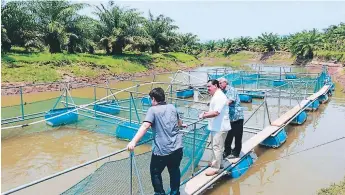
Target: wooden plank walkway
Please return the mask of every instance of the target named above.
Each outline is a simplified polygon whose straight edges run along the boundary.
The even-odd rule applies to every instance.
[[[317,92],[307,98],[309,100],[314,101],[322,95],[326,94],[330,88],[332,86],[328,85],[323,86],[318,92]]]
[[[304,100],[303,100],[297,105],[274,121],[272,124],[266,127],[261,131],[260,131],[248,140],[242,145],[241,156],[240,158],[232,159],[224,159],[224,169],[221,169],[218,174],[211,176],[206,176],[205,172],[212,168],[210,167],[202,171],[195,176],[187,182],[182,190],[183,193],[190,195],[194,194],[198,194],[202,192],[202,189],[206,189],[207,187],[211,185],[221,176],[226,174],[226,169],[236,165],[237,162],[246,155],[267,138],[288,124],[285,124],[298,113],[306,108],[306,106],[323,94],[327,93],[330,87],[329,85],[325,85],[316,93]]]

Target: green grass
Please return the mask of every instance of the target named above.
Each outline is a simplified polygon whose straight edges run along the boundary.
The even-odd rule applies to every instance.
[[[331,186],[327,188],[323,188],[318,191],[318,195],[345,195],[345,177],[344,177],[343,181],[339,182],[341,183],[335,184],[335,183],[331,185]]]
[[[315,57],[317,57],[327,61],[330,60],[337,60],[339,62],[345,62],[345,52],[335,51],[319,50],[321,51],[315,51],[314,53]]]
[[[251,52],[247,52],[243,51],[244,52],[238,52],[240,53],[230,55],[229,58],[234,61],[242,61],[251,60],[255,59],[255,53]]]
[[[46,82],[62,80],[63,74],[78,77],[96,77],[102,74],[113,74],[130,73],[143,72],[149,69],[162,68],[166,70],[176,70],[182,68],[195,66],[200,62],[194,57],[189,54],[169,52],[171,53],[147,54],[126,53],[121,55],[108,56],[102,53],[96,54],[65,54],[67,53],[52,54],[45,52],[34,52],[30,53],[26,52],[20,48],[15,48],[14,52],[3,54],[1,58],[2,66],[2,82],[36,81]]]
[[[273,62],[273,63],[277,61],[282,61],[287,63],[291,63],[295,61],[296,57],[293,56],[289,53],[288,52],[280,53],[276,52],[278,53],[276,53],[268,58],[266,61],[267,62]]]

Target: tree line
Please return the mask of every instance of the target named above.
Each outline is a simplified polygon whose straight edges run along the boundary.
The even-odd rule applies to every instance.
[[[42,51],[48,48],[50,53],[60,53],[64,51],[71,53],[93,53],[98,49],[103,49],[107,55],[121,54],[125,51],[149,52],[154,53],[176,51],[194,55],[204,52],[220,52],[226,55],[234,54],[240,51],[268,52],[283,51],[290,52],[299,59],[313,59],[315,51],[321,50],[345,52],[345,24],[332,25],[325,29],[321,30],[314,29],[283,36],[273,33],[264,33],[256,38],[242,37],[231,39],[212,40],[202,44],[197,36],[191,33],[180,33],[172,18],[162,15],[154,16],[150,11],[147,17],[136,9],[118,6],[114,1],[94,6],[93,17],[79,14],[80,10],[90,5],[83,3],[74,3],[66,0],[56,1],[36,1],[18,1],[2,2],[1,15],[2,24],[1,29],[1,42],[2,52],[10,51],[12,46],[20,46],[29,51],[36,49]]]

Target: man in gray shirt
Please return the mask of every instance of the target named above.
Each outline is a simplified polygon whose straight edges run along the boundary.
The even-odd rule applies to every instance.
[[[135,146],[151,126],[153,134],[152,158],[151,156],[150,171],[152,184],[156,195],[165,194],[161,174],[165,167],[167,167],[170,175],[170,186],[171,190],[170,194],[179,195],[180,179],[180,171],[179,167],[183,156],[182,135],[182,132],[179,131],[179,127],[183,126],[176,109],[172,104],[166,104],[164,91],[161,87],[152,89],[148,96],[150,96],[152,105],[147,112],[145,120],[132,140],[127,146],[128,150],[134,150]]]

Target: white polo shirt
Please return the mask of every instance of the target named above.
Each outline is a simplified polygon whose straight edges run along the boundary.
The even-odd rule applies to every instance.
[[[227,98],[225,94],[220,90],[222,89],[218,89],[215,93],[211,99],[209,109],[209,111],[217,111],[220,113],[217,117],[209,118],[208,125],[208,127],[210,131],[228,131],[231,129],[229,117],[228,112],[229,114],[229,108],[227,104],[228,99]]]

